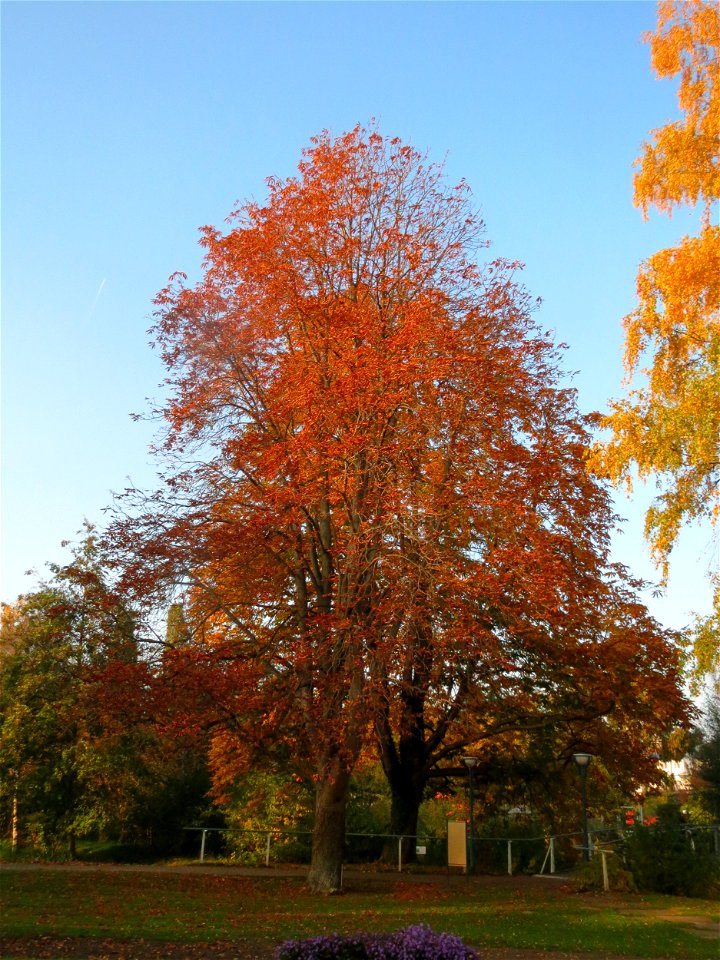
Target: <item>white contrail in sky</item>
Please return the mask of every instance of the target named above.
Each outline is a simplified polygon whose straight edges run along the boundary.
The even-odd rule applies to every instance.
[[[106,282],[106,278],[103,278],[100,284],[90,309],[90,315],[92,316],[96,307],[104,287]]]

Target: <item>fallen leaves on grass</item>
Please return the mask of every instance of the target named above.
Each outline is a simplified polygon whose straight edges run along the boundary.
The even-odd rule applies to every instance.
[[[436,901],[440,899],[447,899],[449,895],[449,891],[441,889],[433,885],[408,882],[409,883],[395,883],[392,893],[392,899],[403,902],[418,901]]]
[[[270,942],[230,941],[220,941],[209,943],[182,944],[141,940],[127,940],[68,937],[39,936],[23,938],[0,937],[0,956],[25,960],[98,960],[273,960],[275,944]]]

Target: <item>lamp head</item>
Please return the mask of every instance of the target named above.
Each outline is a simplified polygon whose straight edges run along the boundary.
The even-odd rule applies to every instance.
[[[464,756],[463,759],[468,768],[471,769],[477,764],[479,758],[472,756]]]
[[[573,758],[575,762],[579,768],[584,769],[588,767],[593,759],[593,755],[586,753],[582,752],[578,752],[573,754]]]

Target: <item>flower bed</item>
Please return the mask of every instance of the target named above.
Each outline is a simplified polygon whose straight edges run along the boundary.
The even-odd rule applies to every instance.
[[[446,933],[437,933],[425,925],[417,925],[389,934],[364,935],[360,934],[346,936],[335,934],[298,940],[289,940],[279,946],[276,955],[277,960],[478,960],[475,951],[465,945],[458,936]]]

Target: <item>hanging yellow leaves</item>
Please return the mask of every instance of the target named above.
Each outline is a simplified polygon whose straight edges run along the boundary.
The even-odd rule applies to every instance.
[[[718,165],[720,116],[720,96],[718,66],[718,41],[720,34],[720,11],[714,2],[664,0],[658,4],[658,23],[656,32],[645,37],[650,46],[652,67],[660,79],[679,76],[678,102],[684,118],[652,131],[652,141],[646,144],[637,164],[635,180],[635,201],[646,216],[649,205],[669,214],[675,205],[703,203],[707,217],[714,201],[718,199],[720,169]]]
[[[677,206],[689,206],[701,213],[699,236],[683,237],[675,247],[660,251],[640,265],[637,281],[638,305],[624,320],[626,382],[631,389],[625,399],[612,402],[603,424],[613,432],[610,441],[596,446],[594,464],[615,483],[625,483],[629,489],[635,471],[642,480],[655,475],[660,492],[646,514],[645,532],[654,558],[667,578],[670,553],[684,523],[710,517],[716,523],[720,511],[720,229],[717,224],[717,204],[720,193],[720,74],[718,56],[720,12],[713,2],[666,0],[659,3],[656,33],[648,34],[653,68],[659,78],[679,77],[678,98],[683,118],[653,131],[636,163],[634,199],[646,218],[650,206],[670,216]],[[697,619],[694,627],[696,663],[700,675],[717,669],[720,658],[720,590],[716,573],[713,616]],[[640,373],[643,384],[633,388],[632,379]]]
[[[720,442],[720,230],[716,224],[720,179],[720,76],[718,63],[719,13],[714,2],[671,2],[659,3],[657,31],[645,37],[651,48],[653,68],[660,79],[679,76],[678,96],[683,118],[654,131],[636,164],[634,201],[646,217],[650,206],[671,215],[675,206],[690,205],[702,212],[699,236],[682,238],[676,247],[660,251],[640,265],[637,282],[638,307],[625,318],[625,364],[628,386],[637,373],[644,377],[642,385],[630,390],[625,399],[613,402],[603,424],[612,430],[612,439],[596,448],[596,464],[615,482],[630,485],[635,469],[641,478],[656,476],[661,491],[646,515],[646,532],[654,557],[667,577],[669,554],[684,523],[701,518],[717,518],[719,508]]]

